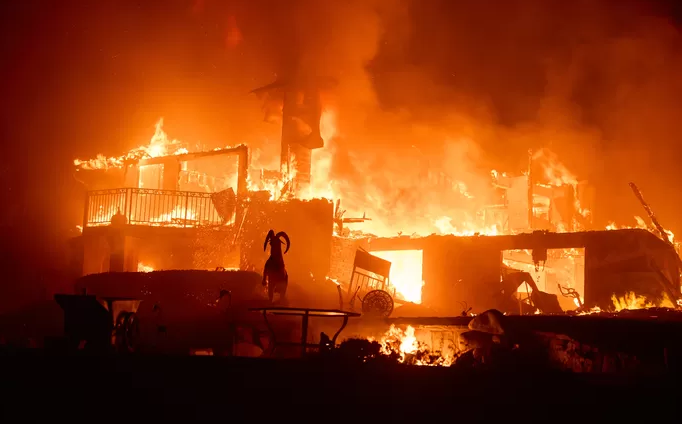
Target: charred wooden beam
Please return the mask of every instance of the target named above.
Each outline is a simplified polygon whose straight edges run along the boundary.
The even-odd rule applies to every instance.
[[[153,165],[163,164],[170,160],[174,160],[179,162],[224,155],[238,155],[238,169],[237,196],[241,198],[247,194],[248,190],[248,182],[247,182],[249,162],[249,148],[245,145],[239,145],[239,146],[204,152],[189,153],[183,154],[141,159],[138,163],[138,166]]]
[[[439,240],[447,240],[453,241],[476,248],[488,248],[502,250],[564,249],[575,248],[585,248],[598,239],[606,241],[613,240],[617,242],[623,239],[624,235],[630,233],[635,237],[655,243],[660,244],[662,240],[645,229],[624,229],[622,230],[574,232],[560,233],[544,231],[535,231],[531,233],[512,235],[480,236],[460,236],[438,235],[416,238],[408,236],[389,238],[375,238],[370,241],[371,250],[418,250],[429,244]]]
[[[629,185],[635,195],[645,210],[653,225],[657,230],[660,234],[662,239],[669,242],[669,238],[667,233],[661,225],[649,205],[645,200],[642,193],[636,185],[632,182],[630,182]]]

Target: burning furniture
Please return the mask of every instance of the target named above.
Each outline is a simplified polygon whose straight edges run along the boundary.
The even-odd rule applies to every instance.
[[[529,313],[535,313],[554,314],[563,312],[556,295],[545,293],[539,289],[530,273],[516,270],[503,266],[500,287],[499,296],[493,296],[498,300],[497,310],[507,313],[514,313],[518,311],[520,314]],[[526,299],[518,299],[517,295],[519,288],[526,284],[527,294]]]
[[[388,292],[389,288],[389,278],[391,266],[391,262],[385,260],[372,255],[360,248],[356,253],[348,291],[349,301],[352,310],[354,308],[356,299],[361,301],[361,309],[364,314],[382,317],[388,317],[394,309],[394,301],[393,297],[396,293],[395,288],[393,291],[393,296]]]

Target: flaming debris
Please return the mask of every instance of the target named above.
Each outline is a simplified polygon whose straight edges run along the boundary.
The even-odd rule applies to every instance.
[[[177,140],[168,138],[163,128],[163,118],[160,118],[155,125],[155,131],[148,145],[139,147],[132,149],[124,155],[117,157],[107,157],[101,154],[97,155],[96,159],[85,160],[75,159],[74,164],[78,169],[89,170],[115,168],[121,168],[128,162],[135,162],[142,159],[160,157],[170,155],[178,155],[188,153],[188,148],[181,142]]]
[[[612,294],[612,301],[617,312],[624,310],[632,310],[653,308],[657,307],[664,308],[676,308],[676,305],[674,305],[665,298],[658,304],[654,304],[653,302],[649,301],[643,296],[639,296],[632,292],[628,292],[624,296],[618,297]]]
[[[615,222],[611,222],[604,228],[607,230],[613,230],[635,228],[644,229],[654,234],[659,236],[657,229],[652,225],[648,225],[642,217],[635,215],[634,218],[637,223],[633,226],[624,225],[618,226]],[[673,232],[667,229],[665,229],[667,236],[668,241],[673,244],[676,248],[680,256],[681,248],[681,242],[675,240],[675,236]]]
[[[579,312],[577,315],[589,315],[602,313],[602,312],[601,308],[598,307],[594,307],[589,310],[584,310]]]
[[[396,357],[399,362],[412,365],[427,366],[451,366],[457,356],[455,346],[445,346],[443,351],[432,351],[426,343],[418,341],[415,335],[415,330],[412,326],[408,325],[404,331],[392,324],[389,330],[380,338],[381,352],[383,355]],[[371,336],[368,341],[376,341]]]
[[[153,272],[154,270],[154,268],[153,267],[143,263],[144,262],[139,262],[138,265],[137,272],[147,273],[149,272]]]

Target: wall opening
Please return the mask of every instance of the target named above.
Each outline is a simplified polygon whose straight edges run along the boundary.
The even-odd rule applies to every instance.
[[[139,167],[139,173],[138,188],[151,189],[155,190],[162,189],[163,169],[163,164],[156,164],[152,165],[144,165]]]
[[[237,192],[238,175],[239,155],[222,155],[196,158],[181,162],[181,167],[179,177],[179,190],[184,191],[188,191],[214,193],[230,188]]]
[[[390,284],[396,288],[397,298],[418,304],[421,303],[422,293],[422,288],[424,284],[423,277],[423,250],[394,250],[392,251],[374,251],[368,252],[373,255],[392,263],[390,271],[389,280]]]
[[[541,262],[537,267],[533,264],[531,250],[513,250],[503,251],[503,264],[517,270],[527,272],[531,275],[539,290],[547,293],[556,295],[563,310],[575,310],[579,305],[572,298],[563,296],[558,285],[566,292],[568,288],[575,290],[583,301],[584,291],[585,267],[585,248],[573,248],[571,249],[548,249],[545,263]],[[531,288],[525,283],[519,287],[517,291],[520,296],[526,297],[527,292],[531,294]]]

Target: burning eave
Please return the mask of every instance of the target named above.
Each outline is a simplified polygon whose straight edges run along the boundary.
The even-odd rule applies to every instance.
[[[188,161],[201,158],[205,158],[214,156],[236,154],[248,155],[248,146],[244,144],[241,144],[237,146],[215,149],[210,151],[196,152],[190,152],[156,157],[142,158],[137,162],[137,165],[141,166],[150,165],[161,164],[172,158],[178,161]]]
[[[88,161],[75,161],[76,171],[88,171],[80,174],[79,180],[89,189],[100,188],[115,188],[137,186],[128,180],[127,176],[131,170],[137,172],[144,166],[186,162],[198,159],[229,155],[238,155],[237,184],[237,191],[238,195],[246,196],[248,189],[248,177],[249,149],[247,145],[242,144],[232,147],[218,148],[209,151],[193,152],[188,152],[184,149],[180,149],[171,154],[156,156],[145,155],[141,157],[129,154],[116,159],[112,158],[100,158]],[[171,186],[165,188],[176,189],[177,184],[170,182]]]
[[[213,150],[197,152],[187,152],[186,149],[181,149],[171,154],[156,156],[153,157],[143,152],[139,155],[134,154],[130,154],[114,158],[107,158],[103,156],[90,160],[74,160],[74,164],[77,171],[105,171],[119,169],[123,169],[128,166],[137,165],[142,166],[147,165],[160,164],[171,158],[181,161],[191,160],[200,158],[226,154],[244,153],[248,154],[248,146],[244,144],[239,145],[213,149]]]

